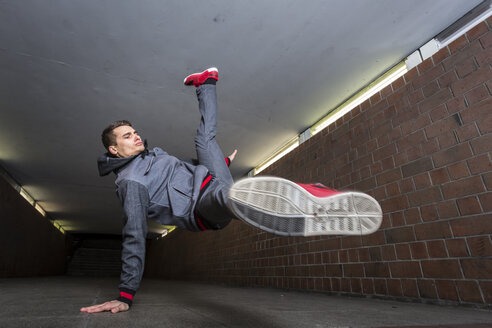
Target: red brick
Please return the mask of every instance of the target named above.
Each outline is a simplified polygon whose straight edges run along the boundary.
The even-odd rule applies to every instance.
[[[399,279],[390,279],[387,281],[388,287],[388,291],[389,295],[396,296],[401,296],[403,295],[401,285],[401,283]]]
[[[432,157],[436,168],[444,166],[453,163],[470,158],[472,154],[471,150],[468,144],[464,143],[465,144],[460,144],[451,148],[441,151],[433,155]]]
[[[417,279],[417,283],[419,291],[420,296],[423,298],[436,299],[437,295],[436,288],[434,280],[421,279]]]
[[[471,237],[467,238],[467,242],[472,256],[492,256],[492,244],[489,236],[480,236],[476,237]]]
[[[438,293],[440,299],[459,301],[456,287],[453,280],[436,280],[436,285]]]
[[[456,71],[459,78],[461,79],[465,77],[471,73],[477,70],[477,66],[474,61],[474,60],[473,56],[472,58],[468,58],[459,63],[455,68]]]
[[[436,202],[442,200],[442,196],[439,187],[434,186],[434,187],[429,188],[424,190],[421,190],[407,194],[409,204],[411,207],[415,206],[419,206],[427,204]]]
[[[478,235],[492,234],[492,215],[487,215],[474,216],[466,217],[450,221],[451,228],[455,237],[469,236]]]
[[[389,196],[387,197],[391,197],[396,196],[401,194],[400,189],[398,183],[394,182],[396,183],[393,183],[386,185],[386,194]]]
[[[452,180],[456,180],[470,175],[467,167],[466,162],[460,162],[455,164],[448,166],[448,169],[449,175]]]
[[[425,242],[415,242],[417,243],[413,243],[409,244],[411,250],[412,258],[413,259],[421,259],[428,258],[428,255],[426,246]]]
[[[409,224],[421,223],[421,219],[420,214],[417,208],[413,208],[404,211],[406,223]]]
[[[440,90],[440,91],[420,102],[418,106],[420,113],[424,113],[429,111],[433,109],[442,104],[444,104],[448,101],[453,98],[453,96],[450,91],[449,88],[445,88]],[[474,78],[476,79],[482,79],[486,76],[483,74]],[[453,84],[453,87],[457,85],[461,81],[458,81]],[[464,88],[463,86],[459,85],[457,86],[460,87]],[[466,89],[462,92],[467,91]],[[471,83],[476,80],[473,80]],[[471,76],[474,74],[470,75]]]
[[[446,105],[447,109],[450,114],[456,113],[465,109],[466,107],[466,105],[465,100],[463,95],[456,97],[447,102]]]
[[[480,42],[476,41],[471,43],[458,52],[454,53],[443,61],[442,63],[446,72],[460,66],[468,60],[472,59],[475,54],[479,53],[482,49]]]
[[[485,189],[480,176],[473,176],[468,178],[467,178],[448,183],[442,185],[442,191],[445,199],[449,199],[471,195],[485,191]]]
[[[492,114],[484,119],[477,122],[478,126],[479,129],[481,134],[484,135],[487,133],[488,133],[492,132]]]
[[[460,95],[492,78],[492,71],[489,67],[485,67],[473,72],[461,80],[459,80],[451,85],[452,90],[454,95]]]
[[[424,222],[425,221],[433,221],[439,219],[439,217],[436,206],[434,205],[430,205],[426,206],[423,206],[419,209],[421,209],[421,216]]]
[[[466,279],[492,279],[492,258],[473,258],[471,259],[461,259],[462,268]]]
[[[455,71],[453,70],[451,70],[438,78],[438,81],[441,88],[446,88],[450,86],[453,83],[458,80],[458,78]]]
[[[364,275],[364,268],[362,264],[344,264],[343,267],[343,271],[344,277],[363,277]]]
[[[449,117],[445,119],[439,121],[425,128],[425,131],[427,138],[430,138],[438,136],[446,132],[451,131],[459,126],[459,117],[455,116],[459,114],[455,114],[455,115]]]
[[[483,175],[484,182],[487,189],[488,190],[492,190],[492,172]]]
[[[387,295],[388,291],[387,290],[386,279],[374,279],[374,281],[375,293],[379,295]]]
[[[444,168],[439,168],[441,169],[434,170],[429,172],[431,179],[433,185],[439,185],[449,181],[449,177],[446,169]]]
[[[415,190],[413,183],[413,180],[410,178],[406,179],[404,179],[400,180],[399,184],[400,188],[402,194],[410,192]]]
[[[479,288],[476,282],[472,281],[456,281],[456,283],[460,297],[460,298],[462,302],[483,303]]]
[[[430,69],[434,67],[434,62],[433,64],[432,58],[428,58],[424,60],[417,66],[417,68],[421,75],[426,72],[430,70]]]
[[[382,173],[377,176],[376,177],[378,185],[384,185],[391,182],[399,180],[402,178],[402,174],[400,168],[395,168],[395,169]]]
[[[412,85],[414,89],[418,89],[435,79],[444,73],[444,69],[441,65],[437,65],[426,71],[412,81]],[[425,68],[425,64],[428,63],[424,61],[424,62],[417,66],[418,69]],[[429,57],[429,62],[432,64]]]
[[[488,33],[481,37],[479,40],[482,45],[482,46],[484,49],[489,48],[492,44],[492,33]]]
[[[414,67],[406,73],[403,77],[406,83],[408,83],[410,82],[419,76],[419,74],[417,68],[418,67]]]
[[[369,246],[382,245],[386,243],[385,238],[384,231],[380,230],[379,230],[369,235],[363,236],[362,237],[362,242],[364,246]],[[371,257],[372,260],[376,260],[375,259]]]
[[[390,214],[391,219],[392,227],[399,227],[405,225],[405,222],[403,212],[396,212]]]
[[[479,66],[482,67],[487,67],[492,61],[492,48],[489,48],[477,54],[475,57]]]
[[[410,163],[402,166],[401,170],[403,174],[403,177],[410,177],[416,175],[420,173],[426,172],[432,169],[433,165],[431,160],[429,157],[425,157]]]
[[[450,200],[450,201],[441,202],[436,206],[439,214],[439,216],[441,219],[445,218],[449,218],[456,217],[459,215],[458,210],[456,204],[454,200]]]
[[[373,153],[373,157],[374,161],[379,161],[389,156],[396,154],[396,148],[395,144],[390,144],[377,150]]]
[[[369,249],[367,248],[362,248],[358,250],[359,261],[360,260],[362,262],[369,262],[370,260],[370,256]]]
[[[419,102],[424,99],[424,98],[423,94],[422,89],[418,89],[418,90],[410,94],[408,97],[410,104],[410,105],[414,105],[418,103]]]
[[[444,118],[448,116],[448,113],[445,104],[443,104],[438,107],[432,110],[429,114],[432,121],[433,122],[435,122]]]
[[[481,101],[489,97],[488,91],[487,90],[484,85],[480,85],[472,90],[465,94],[465,98],[470,106]],[[492,53],[492,49],[491,47],[491,51]]]
[[[374,284],[372,280],[373,279],[361,279],[362,287],[362,293],[367,294],[374,294]]]
[[[429,278],[435,278],[444,279],[442,278],[458,279],[462,278],[460,266],[458,260],[423,260],[421,263],[424,277]]]
[[[417,283],[415,279],[402,279],[401,282],[402,289],[403,293],[403,295],[407,297],[418,298],[419,296],[418,290]]]
[[[442,221],[420,224],[414,226],[416,236],[417,240],[427,240],[447,238],[451,237],[451,231],[448,222]]]
[[[438,139],[439,145],[441,149],[445,149],[453,146],[457,144],[458,142],[456,136],[453,131],[447,131],[439,136]]]
[[[403,209],[408,207],[408,204],[407,197],[404,195],[395,197],[385,200],[381,201],[380,204],[383,210],[383,212],[387,213],[390,212],[399,211]]]
[[[467,246],[465,239],[447,239],[446,242],[446,246],[450,257],[467,257],[470,255],[468,251]]]
[[[455,53],[467,45],[468,45],[468,40],[466,37],[466,35],[462,35],[451,43],[448,46],[449,49],[451,54],[453,54]]]
[[[410,248],[408,244],[398,244],[396,245],[395,246],[396,253],[397,255],[397,259],[402,260],[407,260],[411,259],[411,257]]]
[[[481,211],[480,205],[476,196],[472,196],[472,197],[463,198],[457,200],[458,207],[460,211],[461,215],[477,214],[482,212]]]
[[[480,281],[480,287],[482,291],[483,296],[486,303],[492,304],[492,281]]]
[[[431,82],[423,87],[422,86],[422,91],[425,98],[429,97],[436,93],[440,88],[438,84],[437,80],[435,80]]]
[[[402,261],[398,262],[393,262],[389,263],[391,272],[391,276],[394,278],[411,278],[422,277],[420,266],[418,261]]]
[[[492,134],[488,134],[480,137],[471,141],[471,146],[473,150],[474,154],[479,154],[487,152],[492,151]]]
[[[379,262],[375,262],[373,263],[366,263],[364,264],[365,272],[366,277],[390,277],[388,264],[386,263]]]
[[[382,97],[384,98],[393,93],[392,85],[389,85],[387,86],[383,89],[380,91]]]
[[[403,77],[401,77],[399,78],[393,82],[392,82],[391,86],[392,90],[396,91],[397,90],[401,88],[401,87],[405,85],[405,82]]]
[[[382,256],[384,261],[388,261],[395,260],[396,258],[396,254],[395,250],[394,245],[387,245],[382,247]]]
[[[492,98],[489,99],[484,101],[476,104],[467,109],[463,110],[460,114],[462,120],[464,124],[468,123],[481,120],[486,118],[490,116],[490,108],[492,108]]]
[[[430,179],[428,174],[427,173],[423,173],[423,174],[418,175],[413,178],[414,179],[414,183],[417,190],[430,187],[431,185]]]
[[[468,31],[466,33],[467,37],[470,42],[477,39],[481,36],[488,32],[488,28],[486,23],[485,22],[481,22],[474,27]]]
[[[427,244],[427,248],[429,255],[430,258],[447,258],[446,247],[445,249],[444,241],[440,240],[436,240],[434,241],[428,241]]]
[[[485,194],[479,195],[479,199],[482,206],[484,212],[492,212],[492,193],[487,193]]]
[[[476,123],[472,123],[464,126],[459,127],[456,131],[459,141],[462,142],[467,141],[471,139],[479,136],[479,133],[475,124]]]
[[[438,51],[438,52],[433,55],[432,56],[432,60],[435,65],[439,64],[441,62],[450,55],[449,49],[446,47],[443,48]]]
[[[404,242],[413,241],[415,240],[415,237],[414,232],[412,227],[402,227],[400,228],[390,229],[385,231],[385,236],[388,244],[389,243],[400,243]]]
[[[415,146],[407,150],[407,156],[409,161],[412,161],[417,159],[423,157],[422,151],[420,145]]]
[[[440,148],[436,138],[432,138],[432,139],[422,143],[422,148],[424,155],[429,155],[435,153],[440,150]]]

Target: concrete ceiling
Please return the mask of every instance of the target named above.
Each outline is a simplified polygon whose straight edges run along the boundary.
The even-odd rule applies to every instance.
[[[193,138],[199,119],[194,89],[181,84],[185,75],[212,66],[219,67],[219,142],[226,154],[238,147],[239,153],[232,167],[233,176],[242,176],[268,156],[272,151],[314,123],[331,109],[386,70],[403,59],[481,2],[477,0],[300,0],[199,1],[127,0],[0,0],[0,163],[40,204],[49,214],[71,232],[120,233],[122,213],[116,196],[112,176],[99,178],[96,167],[96,158],[105,151],[100,143],[100,131],[113,120],[130,119],[151,147],[158,146],[180,158],[195,157]]]

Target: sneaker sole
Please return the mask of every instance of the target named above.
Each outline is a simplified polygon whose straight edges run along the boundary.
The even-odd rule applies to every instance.
[[[218,74],[218,69],[216,67],[212,67],[212,68],[207,69],[199,73],[194,73],[187,76],[185,78],[183,83],[186,84],[186,80],[193,75],[198,74],[202,74],[207,71],[210,72],[217,72]]]
[[[322,198],[314,196],[298,185],[288,180],[274,177],[254,177],[237,181],[231,188],[229,192],[229,199],[231,207],[237,216],[244,221],[265,231],[284,236],[348,235],[366,235],[377,231],[382,221],[382,211],[378,202],[370,196],[359,192],[344,192],[331,196]]]

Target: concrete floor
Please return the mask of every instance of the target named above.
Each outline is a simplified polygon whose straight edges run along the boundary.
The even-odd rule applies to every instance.
[[[0,327],[82,327],[86,328],[101,327],[365,327],[470,327],[477,328],[492,327],[492,311],[469,308],[418,304],[361,298],[330,296],[324,294],[287,291],[272,289],[228,287],[198,283],[144,279],[133,307],[129,312],[114,314],[109,313],[89,314],[78,312],[81,307],[99,303],[116,298],[118,278],[86,278],[61,276],[56,277],[0,279]]]

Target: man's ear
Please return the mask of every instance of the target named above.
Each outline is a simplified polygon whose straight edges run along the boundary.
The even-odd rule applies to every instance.
[[[116,156],[118,152],[117,151],[116,146],[110,146],[109,145],[108,150],[111,154]]]

